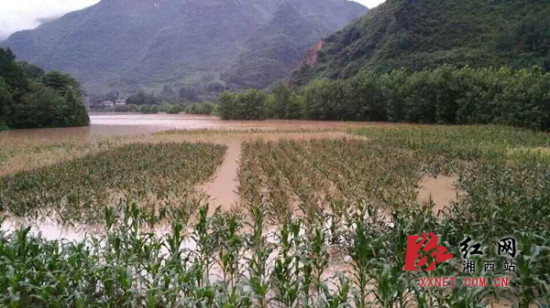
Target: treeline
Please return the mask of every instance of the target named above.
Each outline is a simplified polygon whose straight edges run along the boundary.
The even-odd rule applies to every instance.
[[[195,103],[186,105],[178,104],[163,103],[158,105],[140,105],[134,104],[118,105],[113,107],[111,111],[120,112],[135,112],[147,114],[155,114],[161,112],[169,114],[178,114],[184,112],[188,114],[195,114],[208,115],[215,114],[216,105],[211,103]]]
[[[39,67],[23,62],[16,62],[14,54],[9,49],[5,50],[0,47],[0,130],[11,128],[33,128],[56,127],[84,126],[89,125],[89,117],[82,100],[79,83],[69,75],[55,71],[45,72]]]
[[[494,123],[548,130],[550,126],[550,73],[545,73],[538,68],[520,70],[484,68],[476,69],[469,67],[458,68],[452,65],[444,65],[435,69],[413,72],[397,70],[384,74],[365,72],[346,80],[316,80],[305,86],[291,89],[285,85],[280,85],[273,91],[269,93],[257,90],[249,90],[239,93],[224,92],[220,97],[219,114],[224,119],[240,119],[247,120],[273,118],[290,119],[414,122],[422,123],[475,124]]]
[[[164,112],[170,114],[176,114],[184,111],[185,113],[192,114],[198,114],[209,115],[213,113],[216,105],[208,102],[200,102],[199,98],[194,96],[175,98],[162,95],[156,95],[152,93],[147,93],[143,91],[139,91],[139,92],[129,97],[126,101],[127,105],[123,106],[115,106],[114,110],[118,112],[132,112],[151,113]],[[187,88],[182,88],[179,92],[183,92]],[[196,98],[194,102],[188,100],[192,98]],[[166,92],[166,86],[163,92]],[[218,83],[210,83],[216,85]]]
[[[127,98],[127,104],[140,105],[159,105],[165,102],[169,102],[181,105],[187,105],[192,103],[212,101],[218,97],[220,93],[227,89],[227,88],[223,82],[218,80],[212,80],[207,83],[208,77],[201,81],[208,84],[204,85],[202,83],[196,84],[190,84],[179,87],[179,89],[175,89],[169,85],[164,85],[163,90],[157,93],[149,92],[142,89]]]
[[[164,103],[159,105],[135,105],[137,104],[118,105],[113,107],[112,110],[116,112],[136,112],[146,114],[154,114],[162,112],[169,114],[178,114],[184,110],[184,107],[178,104],[172,104]]]

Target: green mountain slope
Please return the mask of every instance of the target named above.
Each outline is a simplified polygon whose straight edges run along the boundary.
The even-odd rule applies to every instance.
[[[258,32],[245,44],[247,49],[240,56],[237,62],[222,77],[229,85],[244,88],[250,87],[259,88],[264,88],[272,82],[283,79],[289,75],[300,60],[304,52],[310,48],[328,29],[323,26],[316,26],[301,16],[291,4],[284,4],[279,8],[274,17],[269,23],[260,28]]]
[[[395,68],[405,68],[416,70],[448,63],[478,67],[508,65],[516,68],[540,65],[546,70],[550,70],[550,1],[546,0],[519,1],[503,0],[485,0],[481,1],[467,0],[389,0],[342,30],[331,35],[325,39],[322,47],[317,53],[306,58],[293,74],[291,79],[294,84],[303,84],[315,78],[347,78],[362,70],[388,71]]]
[[[176,86],[198,83],[206,84],[234,65],[250,43],[251,38],[263,39],[257,29],[262,29],[273,20],[278,9],[290,0],[102,0],[97,4],[86,9],[68,14],[54,21],[46,23],[34,30],[17,32],[1,45],[9,47],[23,60],[40,65],[47,69],[56,69],[71,73],[79,79],[88,92],[105,93],[110,91],[131,92],[144,87],[160,89],[165,85]],[[366,8],[345,0],[292,0],[292,4],[296,9],[297,14],[308,23],[315,25],[323,25],[316,34],[316,39],[341,28],[354,19],[366,12]],[[302,37],[282,37],[287,40],[306,39]],[[245,57],[245,61],[253,62],[257,59]]]

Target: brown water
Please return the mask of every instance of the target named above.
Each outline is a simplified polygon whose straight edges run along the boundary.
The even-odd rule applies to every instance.
[[[128,114],[91,114],[92,130],[102,127],[110,127],[123,133],[129,132],[123,128],[132,127],[132,133],[146,133],[172,129],[189,129],[187,130],[199,129],[247,130],[251,129],[266,130],[284,130],[307,129],[342,129],[356,127],[361,123],[347,122],[315,121],[293,120],[275,120],[253,121],[222,121],[218,117],[199,115],[189,115],[185,114],[175,115],[158,114],[154,115]],[[98,131],[98,133],[104,133],[104,131]]]
[[[343,130],[360,126],[366,123],[342,122],[285,120],[247,121],[222,121],[218,117],[194,115],[170,115],[160,114],[154,115],[103,113],[90,115],[91,123],[90,127],[73,128],[29,129],[0,132],[0,146],[9,156],[14,151],[17,155],[0,162],[0,174],[30,169],[77,157],[86,151],[91,141],[98,137],[129,136],[131,141],[136,139],[131,136],[140,136],[168,130],[232,130],[237,132],[229,134],[221,133],[207,134],[169,134],[158,137],[168,140],[172,137],[183,140],[212,142],[227,145],[228,149],[223,163],[210,181],[201,185],[201,189],[210,197],[212,203],[226,211],[239,203],[238,186],[238,172],[241,143],[259,138],[271,140],[282,138],[329,138],[343,135],[343,132],[323,131],[318,130]],[[50,238],[81,238],[85,232],[90,232],[89,228],[83,226],[83,231],[77,228],[66,228],[53,221],[39,222],[34,225],[35,231],[44,233]],[[3,224],[1,228],[14,229],[19,222],[13,220]],[[59,144],[73,144],[76,139],[81,147],[65,148]],[[256,133],[244,132],[255,129]],[[39,152],[33,148],[38,146]],[[22,154],[20,149],[25,149]]]
[[[327,134],[342,134],[342,132],[328,132],[334,130],[343,130],[363,125],[366,123],[292,120],[238,121],[224,121],[212,116],[182,114],[178,115],[157,114],[151,115],[124,113],[91,113],[90,117],[91,123],[90,127],[12,130],[0,133],[0,175],[36,168],[79,157],[93,151],[98,145],[92,142],[97,138],[118,136],[129,137],[134,141],[141,136],[163,131],[188,130],[235,131],[234,133],[177,135],[179,139],[194,141],[207,141],[226,145],[228,149],[224,162],[212,180],[203,186],[203,190],[212,197],[212,201],[227,209],[238,202],[237,185],[237,176],[240,154],[240,146],[243,141],[264,138],[272,139],[289,138],[327,137]],[[253,134],[237,132],[255,130]],[[171,138],[167,134],[164,139]]]
[[[226,154],[223,162],[211,180],[200,187],[208,196],[212,206],[210,214],[213,214],[218,205],[223,211],[228,211],[234,208],[238,209],[240,200],[238,192],[239,184],[238,180],[239,164],[241,153],[241,144],[259,139],[272,141],[281,139],[304,140],[338,138],[349,137],[344,132],[334,131],[289,132],[275,132],[267,131],[256,133],[240,133],[236,132],[229,135],[218,135],[214,134],[194,136],[191,134],[187,141],[200,141],[221,144],[227,146]]]
[[[193,115],[182,114],[178,115],[157,114],[151,115],[120,113],[91,113],[90,117],[91,123],[90,127],[70,128],[25,129],[0,132],[0,143],[23,142],[29,139],[44,139],[50,141],[60,141],[77,138],[84,140],[94,137],[127,136],[149,134],[161,131],[178,129],[183,130],[198,130],[202,129],[221,130],[303,130],[330,129],[346,129],[360,126],[366,123],[354,122],[310,121],[300,120],[276,120],[254,121],[224,121],[215,116]]]

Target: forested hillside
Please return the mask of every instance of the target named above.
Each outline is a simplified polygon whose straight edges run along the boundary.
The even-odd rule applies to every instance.
[[[205,89],[209,83],[219,80],[221,74],[229,70],[228,75],[234,85],[248,84],[254,78],[254,69],[266,70],[259,85],[268,84],[279,78],[285,78],[298,63],[302,54],[310,47],[306,43],[313,43],[323,36],[340,29],[365,13],[367,9],[357,3],[344,0],[143,0],[136,1],[118,0],[102,0],[97,4],[83,10],[70,13],[60,18],[42,25],[34,30],[15,33],[1,45],[11,48],[22,59],[49,69],[54,69],[74,74],[89,93],[104,94],[112,91],[134,93],[142,89],[158,92],[166,86],[177,90],[183,87]],[[287,20],[280,20],[280,10],[295,11]],[[242,69],[251,70],[242,80],[234,80]],[[282,68],[272,65],[280,62],[280,57],[287,57]],[[267,51],[262,49],[265,42]]]
[[[317,53],[313,65],[308,65],[305,60],[292,75],[293,84],[305,84],[314,79],[323,78],[348,78],[361,71],[388,72],[393,69],[404,68],[411,70],[419,70],[436,67],[447,63],[459,66],[484,67],[510,66],[514,69],[539,66],[548,71],[550,67],[550,2],[546,0],[523,0],[519,1],[503,0],[496,1],[408,0],[389,0],[342,30],[327,37],[322,47]]]
[[[55,71],[45,72],[39,67],[23,62],[15,62],[15,56],[11,51],[0,48],[0,130],[11,128],[32,128],[55,127],[85,126],[89,124],[88,114],[82,102],[79,83],[69,75]]]

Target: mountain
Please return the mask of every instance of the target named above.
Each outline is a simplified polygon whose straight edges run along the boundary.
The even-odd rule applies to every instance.
[[[550,0],[485,0],[481,1],[465,0],[389,0],[369,12],[340,31],[332,34],[322,40],[317,49],[309,52],[292,75],[291,82],[295,84],[303,84],[317,78],[346,78],[364,70],[384,72],[397,68],[404,68],[415,70],[434,67],[446,63],[450,63],[461,66],[466,65],[476,67],[509,65],[515,68],[529,67],[537,65],[548,71],[550,67]]]
[[[51,69],[61,70],[75,75],[88,92],[105,93],[111,91],[131,92],[141,88],[161,90],[164,86],[180,86],[190,84],[204,84],[217,79],[225,72],[235,80],[231,72],[237,72],[244,67],[256,67],[262,63],[279,63],[279,54],[290,54],[282,70],[288,75],[301,59],[295,55],[300,54],[308,48],[305,42],[312,44],[323,36],[340,29],[352,20],[364,14],[367,9],[359,4],[345,0],[102,0],[94,6],[68,14],[54,21],[46,23],[36,29],[13,34],[1,45],[10,48],[23,60]],[[273,74],[268,73],[260,85],[268,84],[283,76],[281,68],[277,67]],[[261,46],[265,43],[276,48],[276,53],[269,53]],[[281,16],[285,12],[292,12],[288,19]],[[236,80],[235,84],[249,84]],[[276,44],[279,39],[284,43]],[[268,70],[274,66],[267,65]]]
[[[327,27],[314,25],[299,14],[291,4],[284,4],[277,11],[273,19],[259,29],[257,33],[245,43],[245,50],[233,66],[226,72],[221,77],[230,85],[242,88],[252,87],[257,88],[264,88],[274,81],[283,79],[288,76],[299,62],[304,52],[308,50],[322,36],[327,33]]]
[[[242,88],[264,88],[287,77],[297,65],[305,52],[310,48],[323,36],[331,32],[330,29],[339,29],[346,25],[355,16],[350,9],[348,15],[342,15],[339,19],[331,18],[337,15],[324,15],[317,13],[300,14],[300,10],[305,11],[307,7],[296,7],[289,3],[285,3],[277,9],[272,20],[260,28],[245,44],[245,50],[233,66],[221,76],[231,86]],[[342,3],[341,8],[336,11],[343,12],[350,7],[348,3]],[[331,12],[330,7],[320,11]]]

